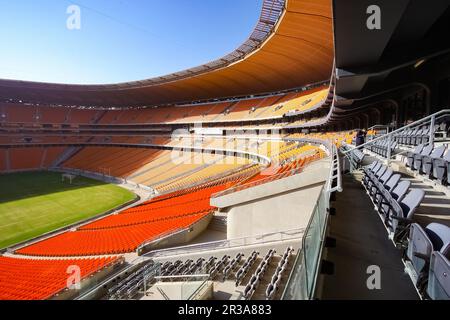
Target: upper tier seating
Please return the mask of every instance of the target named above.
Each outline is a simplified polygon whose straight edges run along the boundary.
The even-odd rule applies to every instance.
[[[81,273],[81,279],[84,279],[90,275],[117,261],[115,257],[88,259],[54,260],[43,260],[21,259],[0,256],[0,300],[41,300],[50,298],[66,288],[69,275],[67,270],[71,266],[79,266]]]
[[[52,107],[5,104],[0,106],[0,122],[18,123],[63,124],[131,124],[184,123],[230,121],[236,121],[275,118],[279,118],[288,113],[307,111],[325,102],[329,93],[329,88],[323,86],[305,91],[255,98],[213,103],[163,107],[157,107],[129,110],[111,110],[107,111],[101,110],[81,109],[58,107]]]

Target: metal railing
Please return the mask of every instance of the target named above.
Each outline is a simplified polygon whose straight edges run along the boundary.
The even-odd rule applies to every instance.
[[[313,298],[315,293],[317,283],[317,279],[320,273],[321,260],[326,234],[329,216],[330,198],[330,193],[327,188],[323,188],[320,198],[316,205],[311,218],[302,239],[302,245],[297,254],[296,259],[282,296],[282,300],[309,300]]]
[[[350,161],[350,157],[352,157],[355,150],[363,150],[363,149],[374,145],[380,142],[387,142],[387,151],[384,157],[389,165],[393,155],[391,146],[395,141],[395,137],[403,133],[407,132],[407,130],[425,126],[429,126],[429,138],[428,143],[433,144],[435,140],[436,125],[439,120],[446,118],[450,118],[450,109],[445,109],[438,112],[402,127],[379,137],[375,138],[370,141],[355,147],[351,150],[347,150],[342,152]]]
[[[336,192],[343,192],[340,160],[337,148],[333,142],[325,140],[311,139],[306,138],[294,139],[287,138],[282,140],[322,145],[327,149],[330,155],[329,157],[331,162],[329,179],[327,181],[328,192],[332,193]],[[289,171],[274,175],[268,177],[260,180],[237,186],[212,195],[211,198],[216,198],[230,194],[267,183],[302,173],[311,162],[307,162],[306,164],[298,168],[289,170]],[[303,158],[307,161],[321,160],[319,155],[315,153],[315,155]]]
[[[325,140],[306,138],[295,138],[293,139],[289,138],[284,140],[296,141],[305,143],[309,143],[324,146],[328,151],[331,163],[330,168],[330,174],[327,182],[328,190],[329,194],[336,192],[342,192],[343,190],[342,184],[341,165],[338,150],[335,144],[330,140]],[[334,187],[334,182],[336,182]]]
[[[252,182],[236,186],[223,191],[212,195],[210,199],[218,198],[230,194],[243,190],[255,187],[260,185],[279,180],[284,178],[293,176],[299,174],[305,170],[305,167],[310,163],[306,163],[306,164],[298,168],[292,169],[282,173],[268,176],[265,178]],[[313,156],[305,157],[305,161],[312,161],[320,159],[317,154]]]
[[[186,232],[191,228],[189,227],[185,228],[178,228],[174,230],[170,230],[163,233],[157,236],[152,238],[145,241],[140,245],[138,247],[135,252],[139,255],[141,255],[144,249],[149,246],[157,244],[157,243],[175,236],[182,233]]]
[[[152,251],[142,256],[142,258],[151,259],[182,255],[196,254],[208,251],[227,249],[233,249],[253,245],[259,245],[268,243],[288,241],[287,240],[301,239],[304,233],[304,229],[295,229],[277,232],[239,238],[226,240],[222,240],[205,243],[158,250]]]
[[[320,271],[321,261],[327,230],[329,220],[330,204],[331,195],[336,192],[343,192],[340,159],[336,145],[331,141],[321,141],[329,151],[331,160],[330,173],[328,180],[321,193],[319,199],[316,204],[311,218],[302,238],[302,245],[298,252],[297,257],[282,296],[282,300],[308,300],[313,298],[316,290],[317,281]]]

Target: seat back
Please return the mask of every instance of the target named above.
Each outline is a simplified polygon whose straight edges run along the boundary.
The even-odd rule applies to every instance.
[[[404,217],[410,219],[413,215],[418,206],[420,205],[425,195],[425,194],[424,190],[420,189],[412,189],[404,198],[400,203],[401,209],[402,207]]]
[[[446,256],[450,257],[450,227],[442,224],[436,223],[432,223],[426,227],[426,231],[430,239],[433,244],[434,251],[438,251]]]
[[[450,300],[450,263],[448,258],[438,252],[433,252],[431,258],[430,267],[430,271],[428,281],[427,293],[429,297],[433,300]]]
[[[425,146],[424,144],[421,144],[419,145],[414,149],[413,153],[418,154],[420,154],[423,150]]]
[[[370,171],[375,174],[376,173],[381,169],[382,165],[382,163],[378,162],[377,162],[374,167],[371,168]]]
[[[385,183],[393,176],[393,171],[391,169],[387,169],[383,175],[379,178],[379,181],[384,184]]]
[[[399,174],[394,174],[396,175],[392,175],[390,179],[389,179],[385,185],[385,187],[388,191],[394,189],[398,184],[401,178],[401,175]]]
[[[379,170],[375,173],[375,176],[378,178],[384,175],[385,173],[388,169],[386,166],[382,165]]]
[[[414,223],[411,226],[409,237],[409,241],[408,246],[406,253],[408,259],[411,263],[416,276],[420,274],[424,269],[426,265],[426,260],[416,255],[417,253],[426,257],[430,257],[433,250],[433,244],[426,231],[418,224]]]
[[[420,154],[423,156],[429,156],[432,152],[434,148],[434,145],[432,144],[430,144],[428,145],[424,148]]]
[[[445,151],[446,147],[445,145],[442,145],[434,149],[434,151],[430,154],[431,158],[441,158],[443,155]]]
[[[444,160],[448,162],[450,162],[450,148],[445,155],[443,157]]]
[[[409,181],[401,181],[397,186],[391,193],[394,199],[398,201],[401,201],[406,194],[411,185],[411,182]]]

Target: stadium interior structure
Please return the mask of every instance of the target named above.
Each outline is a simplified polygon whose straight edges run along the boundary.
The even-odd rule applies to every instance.
[[[0,80],[0,173],[50,170],[70,177],[85,176],[132,189],[140,200],[109,215],[95,217],[4,249],[0,258],[0,299],[66,299],[207,300],[342,299],[450,299],[450,150],[449,146],[450,102],[450,46],[440,35],[450,30],[450,5],[449,1],[387,0],[265,0],[259,22],[247,41],[234,52],[208,64],[158,78],[112,85],[69,85]],[[367,8],[376,2],[383,16],[381,30],[369,30]],[[72,266],[78,266],[80,281],[67,282]],[[358,141],[362,129],[368,130],[364,144]]]

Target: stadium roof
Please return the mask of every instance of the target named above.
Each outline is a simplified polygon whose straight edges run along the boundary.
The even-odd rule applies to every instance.
[[[246,42],[233,52],[217,60],[204,65],[165,76],[139,81],[107,85],[73,85],[42,83],[0,79],[0,98],[33,103],[87,106],[122,107],[158,105],[274,92],[298,87],[329,79],[332,73],[334,53],[331,0],[264,0],[261,17],[254,31]]]

